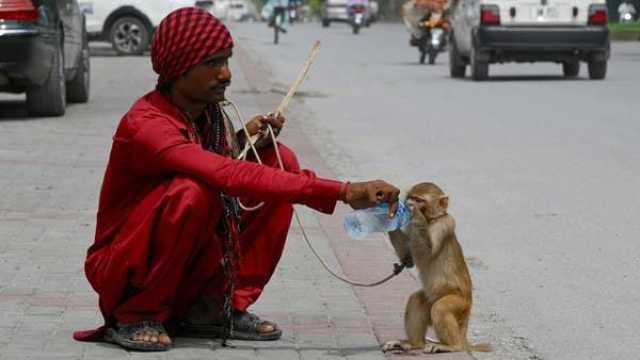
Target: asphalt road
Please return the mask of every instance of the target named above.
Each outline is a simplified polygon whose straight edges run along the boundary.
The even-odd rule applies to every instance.
[[[294,25],[277,46],[271,43],[272,32],[263,24],[232,24],[232,32],[238,44],[247,49],[274,81],[271,89],[239,89],[235,90],[285,92],[315,39],[322,40],[322,49],[288,120],[301,122],[337,175],[350,180],[383,178],[405,189],[420,181],[435,181],[450,194],[459,237],[470,265],[476,292],[471,329],[473,337],[492,342],[497,352],[479,359],[637,359],[640,343],[635,334],[640,317],[637,305],[640,300],[640,222],[636,219],[640,211],[640,110],[638,90],[640,82],[640,43],[614,43],[606,81],[589,81],[583,64],[579,79],[563,79],[560,64],[520,64],[491,66],[491,81],[480,83],[449,78],[446,53],[439,57],[435,66],[417,65],[417,50],[408,46],[408,35],[402,25],[377,24],[355,37],[346,25],[336,24],[324,30],[318,24]]]

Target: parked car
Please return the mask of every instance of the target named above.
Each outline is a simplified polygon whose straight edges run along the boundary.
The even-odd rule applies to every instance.
[[[90,63],[85,20],[76,0],[0,0],[0,91],[16,93],[26,92],[27,108],[30,115],[41,116],[59,116],[65,114],[66,102],[87,102],[89,98],[90,72]]]
[[[87,1],[83,0],[79,3],[86,15],[88,32],[91,40],[102,40],[110,42],[118,54],[125,55],[140,55],[148,48],[154,29],[166,15],[177,8],[196,5],[196,0],[99,0]]]
[[[322,9],[322,17],[321,22],[323,27],[329,27],[332,22],[342,22],[349,23],[350,21],[349,15],[347,9],[347,4],[348,0],[325,0]],[[372,22],[377,20],[379,7],[377,1],[373,0],[369,0],[369,5],[368,14],[367,16],[368,20],[366,24],[367,26]]]
[[[607,26],[607,9],[605,0],[574,0],[570,2],[558,0],[521,1],[511,0],[460,0],[453,10],[451,39],[449,48],[450,62],[450,73],[452,77],[464,77],[466,65],[470,65],[471,77],[475,80],[484,80],[489,76],[489,64],[508,62],[536,62],[541,61],[562,63],[564,75],[568,77],[578,76],[581,61],[587,62],[590,79],[605,79],[610,50],[609,32]]]
[[[248,20],[257,21],[259,18],[258,12],[255,5],[252,1],[248,0],[230,0],[228,13],[227,15],[227,19],[238,21],[244,21]]]

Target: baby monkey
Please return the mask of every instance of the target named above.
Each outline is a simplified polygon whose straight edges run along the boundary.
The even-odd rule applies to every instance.
[[[422,282],[422,289],[411,295],[406,306],[405,315],[405,329],[407,340],[389,341],[383,345],[383,351],[400,351],[407,352],[419,350],[429,353],[441,352],[472,351],[489,352],[492,348],[487,344],[470,345],[467,340],[468,323],[472,304],[472,284],[462,251],[455,234],[455,220],[447,212],[449,197],[434,183],[421,183],[412,187],[405,200],[412,213],[411,221],[402,229],[389,232],[390,240],[401,262],[408,267],[416,266]],[[433,326],[439,342],[425,339],[428,326]]]

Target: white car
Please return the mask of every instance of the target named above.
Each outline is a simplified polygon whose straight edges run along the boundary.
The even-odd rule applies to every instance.
[[[453,78],[464,77],[466,66],[469,64],[473,80],[484,80],[489,76],[489,64],[508,62],[537,62],[541,61],[561,63],[565,77],[574,77],[578,75],[581,61],[588,62],[589,78],[594,79],[605,79],[610,50],[609,32],[607,25],[607,9],[605,0],[459,0],[452,11],[449,53],[450,57],[450,73]]]
[[[111,42],[114,48],[119,54],[128,55],[141,54],[146,50],[150,42],[154,30],[162,19],[173,10],[183,7],[196,5],[196,0],[102,0],[86,1],[80,0],[79,4],[86,16],[87,30],[91,40],[105,40]]]
[[[227,18],[236,21],[240,21],[251,20],[255,21],[259,19],[258,12],[253,2],[249,0],[229,0],[229,8]]]

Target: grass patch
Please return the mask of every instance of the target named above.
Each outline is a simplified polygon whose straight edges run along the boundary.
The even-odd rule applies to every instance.
[[[609,27],[610,31],[615,32],[640,32],[640,23],[638,20],[637,22],[625,23],[609,23]]]
[[[627,23],[609,23],[608,27],[609,27],[611,38],[615,40],[640,40],[640,20],[635,22]]]

